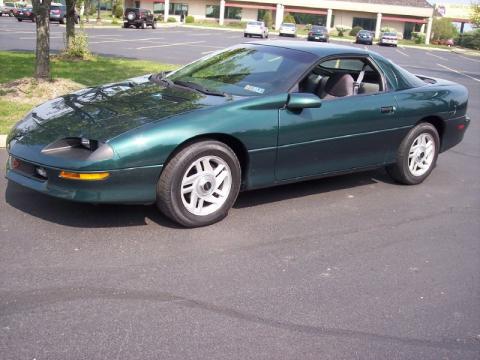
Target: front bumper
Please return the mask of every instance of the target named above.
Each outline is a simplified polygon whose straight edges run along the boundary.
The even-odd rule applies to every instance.
[[[11,162],[11,157],[7,163],[6,176],[8,180],[33,190],[55,197],[78,202],[97,203],[145,204],[154,203],[156,199],[156,187],[163,165],[114,170],[108,170],[110,175],[106,180],[91,181],[73,180],[60,178],[59,176],[61,169],[46,167],[40,164],[36,164],[17,158],[24,166],[17,169],[12,169]],[[36,166],[44,169],[47,174],[46,178],[39,177],[33,170]]]

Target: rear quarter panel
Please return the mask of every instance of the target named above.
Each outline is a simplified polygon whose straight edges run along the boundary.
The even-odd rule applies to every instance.
[[[437,83],[414,88],[397,91],[395,97],[398,105],[397,114],[397,120],[400,126],[410,126],[399,135],[386,155],[386,163],[395,162],[396,151],[404,137],[408,133],[409,129],[423,120],[430,118],[437,118],[441,120],[442,128],[440,132],[441,138],[441,151],[444,151],[450,147],[461,141],[455,128],[455,124],[464,119],[466,115],[468,100],[468,91],[461,85],[439,79],[435,79]]]

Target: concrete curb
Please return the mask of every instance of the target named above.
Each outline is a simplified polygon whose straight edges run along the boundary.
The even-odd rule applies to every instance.
[[[0,148],[4,148],[6,147],[6,143],[7,135],[4,135],[0,134]]]

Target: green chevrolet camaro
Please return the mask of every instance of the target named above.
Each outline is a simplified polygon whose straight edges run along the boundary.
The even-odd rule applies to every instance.
[[[165,215],[186,227],[209,225],[224,218],[234,203],[240,190],[248,190],[384,166],[395,180],[404,184],[418,184],[426,178],[435,166],[438,154],[461,142],[470,120],[467,115],[468,92],[465,87],[449,81],[414,75],[375,53],[350,47],[289,41],[273,41],[238,45],[210,55],[168,74],[159,74],[130,79],[120,83],[85,89],[53,100],[37,107],[15,126],[7,140],[9,155],[7,178],[11,181],[52,196],[70,200],[94,203],[155,203]]]

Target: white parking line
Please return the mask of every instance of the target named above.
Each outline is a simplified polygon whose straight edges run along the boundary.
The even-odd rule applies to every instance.
[[[204,43],[207,41],[197,41],[195,42],[191,42],[175,43],[159,45],[145,46],[141,47],[137,47],[136,50],[148,49],[155,48],[159,48],[175,46],[188,45],[190,45]]]
[[[409,55],[402,51],[397,49],[395,49],[395,51],[407,57],[409,57]]]
[[[90,44],[97,44],[110,43],[129,42],[149,41],[156,40],[161,40],[165,38],[161,37],[157,37],[155,38],[151,38],[133,39],[120,39],[106,40],[90,42]]]
[[[428,51],[426,51],[426,54],[440,59],[446,61],[447,61],[449,60],[445,58],[432,53]]]
[[[480,63],[480,60],[472,59],[462,55],[458,55],[457,53],[458,56],[464,58],[464,59],[479,63]]]
[[[480,82],[480,79],[469,75],[462,72],[448,67],[444,65],[440,64],[437,63],[437,65],[455,73],[465,76],[474,80],[475,81]]]

